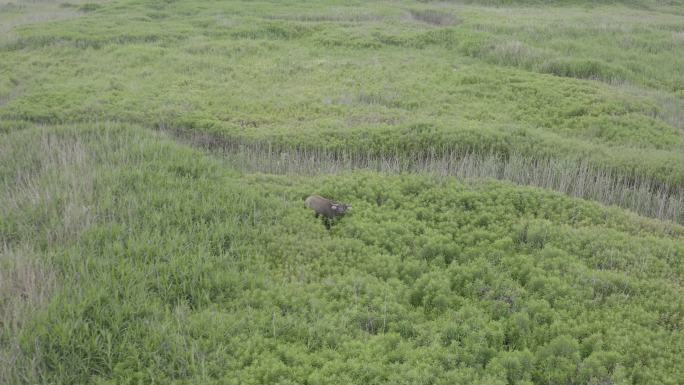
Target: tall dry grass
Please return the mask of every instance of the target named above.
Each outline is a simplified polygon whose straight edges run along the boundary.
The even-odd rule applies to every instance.
[[[94,192],[92,171],[89,167],[89,157],[84,143],[76,137],[66,137],[45,132],[33,142],[29,139],[7,144],[13,149],[0,148],[0,154],[16,164],[10,168],[17,171],[9,177],[4,178],[3,197],[0,207],[0,215],[6,218],[19,217],[14,223],[21,241],[34,240],[44,241],[48,247],[63,245],[76,238],[82,229],[88,227],[92,220],[90,203]],[[34,134],[30,132],[24,137],[29,138]],[[20,216],[20,213],[32,213],[28,215]]]
[[[58,277],[46,254],[49,249],[67,246],[78,238],[79,234],[93,222],[94,176],[89,164],[91,159],[85,145],[78,137],[71,135],[61,135],[38,129],[31,129],[22,132],[0,136],[0,384],[8,384],[20,380],[26,383],[36,383],[40,376],[39,357],[34,354],[25,354],[20,344],[20,335],[23,328],[49,301],[58,284]]]
[[[22,245],[13,248],[4,244],[0,250],[0,384],[9,384],[20,378],[26,383],[36,383],[40,376],[40,367],[41,357],[36,355],[27,355],[22,349],[19,338],[22,329],[34,314],[42,309],[49,301],[57,285],[56,273],[29,245]]]
[[[299,149],[277,149],[265,143],[248,143],[243,141],[219,139],[209,134],[173,133],[195,146],[221,152],[235,168],[248,172],[312,175],[323,173],[335,174],[358,169],[371,170],[387,174],[417,173],[466,179],[479,178],[494,179],[553,190],[575,197],[592,200],[608,205],[615,205],[635,212],[641,215],[684,224],[684,189],[680,186],[669,186],[649,178],[623,174],[593,165],[584,160],[545,158],[535,158],[519,154],[502,155],[494,153],[483,154],[459,151],[429,150],[423,153],[407,155],[402,153],[385,154]]]

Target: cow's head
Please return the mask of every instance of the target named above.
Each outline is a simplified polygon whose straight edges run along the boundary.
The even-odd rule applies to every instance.
[[[335,212],[336,215],[342,215],[350,211],[352,207],[353,206],[342,203],[334,203],[331,205],[331,209]]]

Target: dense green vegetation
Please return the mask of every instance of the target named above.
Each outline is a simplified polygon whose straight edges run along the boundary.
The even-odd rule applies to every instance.
[[[19,332],[4,324],[3,343],[15,343],[22,353],[9,379],[51,383],[209,383],[421,383],[678,383],[683,373],[684,337],[682,333],[684,230],[557,194],[492,182],[464,183],[418,176],[384,177],[371,173],[312,178],[289,178],[263,175],[243,176],[225,170],[223,164],[137,127],[107,126],[31,128],[2,136],[2,198],[0,232],[11,263],[22,263],[23,254],[42,254],[61,282],[47,308]],[[337,224],[330,233],[303,207],[302,198],[312,190],[353,202],[355,213]]]
[[[357,3],[328,1],[312,2],[117,1],[88,7],[89,13],[65,21],[15,27],[12,34],[0,42],[0,97],[5,99],[0,118],[48,123],[93,120],[112,120],[207,131],[232,139],[268,141],[288,146],[307,146],[332,150],[419,153],[445,147],[542,156],[588,158],[599,165],[681,186],[684,182],[683,81],[684,33],[681,6],[645,10],[621,6],[541,8],[489,8],[456,4],[399,2]]]
[[[684,235],[684,212],[659,215],[655,205],[681,210],[684,194],[684,5],[679,1],[544,1],[384,2],[300,1],[269,2],[150,0],[0,2],[0,384],[57,384],[681,384],[684,377]],[[518,175],[508,179],[584,196],[576,190],[596,189],[592,199],[623,204],[601,196],[619,193],[653,203],[644,213],[675,220],[662,221],[547,190],[469,176],[495,177],[498,169]],[[353,204],[354,209],[328,231],[302,203],[312,192]],[[440,160],[472,160],[459,178],[439,176]],[[545,168],[558,169],[568,180],[544,173]],[[226,148],[227,154],[192,147]]]

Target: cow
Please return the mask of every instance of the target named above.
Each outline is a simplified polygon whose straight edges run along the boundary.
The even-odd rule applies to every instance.
[[[327,229],[330,229],[331,223],[336,217],[342,216],[351,210],[352,206],[348,204],[337,202],[324,198],[319,195],[312,195],[305,199],[305,206],[313,210],[316,218],[323,216],[323,221]]]

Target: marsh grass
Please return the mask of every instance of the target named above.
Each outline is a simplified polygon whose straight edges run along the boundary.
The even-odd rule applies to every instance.
[[[27,244],[16,247],[11,247],[5,244],[0,251],[0,384],[10,384],[14,379],[21,378],[27,383],[37,383],[41,372],[41,355],[28,356],[22,351],[19,338],[24,327],[34,316],[46,306],[57,286],[57,279],[54,269]]]
[[[458,19],[452,14],[444,12],[438,10],[428,9],[412,9],[408,11],[409,19],[436,26],[450,26],[454,25],[458,23]]]
[[[37,383],[42,370],[40,354],[29,354],[21,347],[19,338],[27,322],[44,309],[58,285],[58,276],[47,255],[50,251],[73,244],[84,230],[94,222],[93,200],[95,195],[93,181],[92,158],[80,138],[62,133],[33,128],[12,135],[0,133],[0,179],[0,383],[7,384],[19,378],[28,383]]]
[[[0,0],[0,384],[294,383],[679,384],[682,373],[683,226],[684,140],[682,133],[682,6],[656,4],[656,0],[611,4],[494,0],[418,4],[409,1],[372,3],[119,0]],[[302,203],[312,192],[354,204],[354,211],[327,230]],[[185,129],[181,132],[152,132],[158,125]]]
[[[412,166],[392,157],[353,160],[301,151],[287,168],[305,175],[241,174],[232,168],[234,160],[211,155],[141,126],[108,122],[57,126],[32,125],[0,134],[0,258],[0,319],[2,323],[0,379],[9,384],[162,383],[302,383],[331,374],[345,384],[420,382],[420,362],[451,359],[454,347],[471,355],[465,364],[482,383],[506,382],[498,363],[510,355],[512,343],[528,364],[520,377],[541,385],[548,371],[548,345],[573,346],[610,326],[620,333],[602,335],[601,350],[610,353],[611,361],[630,368],[649,353],[648,377],[672,385],[680,373],[676,343],[681,324],[676,301],[680,297],[684,227],[540,189],[487,180],[464,183],[454,178],[409,174],[401,170],[421,165],[431,174],[439,166],[445,175],[453,173],[435,157]],[[313,191],[353,203],[355,211],[327,231],[304,206],[302,198]],[[462,153],[458,166],[467,178],[494,174],[499,161]],[[556,372],[580,384],[593,360],[589,351]],[[259,169],[283,156],[282,152],[245,148]],[[83,203],[96,209],[73,213],[69,231],[54,232],[64,222],[65,208],[78,209],[69,201]],[[395,367],[371,364],[376,373],[368,380],[368,364],[395,352],[404,361]],[[440,367],[430,375],[434,383],[450,382],[450,372]],[[382,172],[342,169],[354,162],[378,167]],[[202,145],[223,151],[209,135]],[[522,321],[525,334],[507,331]],[[602,368],[595,373],[603,379],[615,378]],[[471,327],[455,330],[454,318]],[[520,165],[510,165],[508,173],[520,173]],[[569,335],[549,329],[551,321]],[[640,371],[630,371],[625,377],[638,378]],[[338,174],[308,176],[307,172]],[[463,346],[452,343],[463,335]]]
[[[19,86],[16,84],[12,84],[14,85],[9,85],[6,90],[0,89],[0,107],[8,103],[20,95],[21,95],[21,91]]]
[[[637,86],[630,82],[626,81],[615,81],[610,83],[617,91],[629,95],[640,98],[648,98],[654,101],[658,108],[653,111],[654,117],[661,119],[674,127],[680,129],[680,135],[684,138],[684,98],[678,96],[669,92],[665,92],[661,90],[647,90]]]
[[[308,11],[280,13],[271,15],[265,15],[264,18],[271,20],[284,20],[308,22],[318,23],[325,22],[378,22],[384,19],[383,15],[365,8],[341,7],[332,7],[322,12]]]
[[[593,200],[606,205],[613,205],[628,209],[642,215],[669,221],[684,223],[684,190],[646,177],[615,173],[582,160],[550,158],[537,158],[515,153],[504,156],[494,153],[479,153],[447,150],[434,148],[422,153],[406,154],[399,151],[381,154],[371,152],[365,153],[341,151],[337,152],[313,149],[283,149],[266,143],[224,140],[205,134],[165,130],[173,135],[196,146],[213,151],[219,151],[233,167],[248,173],[255,172],[284,175],[292,174],[297,175],[339,174],[354,170],[370,170],[385,174],[423,174],[464,179],[493,179],[549,189],[574,197]]]
[[[537,72],[582,79],[597,80],[603,82],[627,81],[649,89],[663,89],[675,93],[682,88],[679,60],[683,46],[677,37],[681,30],[681,10],[676,6],[669,8],[664,4],[656,8],[632,6],[628,3],[610,5],[598,5],[589,13],[573,7],[523,7],[507,6],[483,9],[483,14],[469,12],[466,19],[474,30],[481,32],[486,36],[485,43],[468,52],[473,56],[498,65],[513,66]]]
[[[48,0],[0,0],[0,41],[7,38],[11,30],[15,28],[32,24],[51,22],[77,17],[95,8],[107,0],[74,0],[70,1]]]
[[[0,145],[0,153],[5,163],[3,168],[16,170],[12,173],[6,174],[0,179],[3,195],[0,205],[0,215],[4,218],[12,218],[15,212],[27,211],[32,213],[32,217],[20,218],[8,223],[20,234],[30,233],[29,229],[40,232],[38,239],[44,239],[46,247],[57,244],[65,244],[78,237],[81,230],[88,227],[92,220],[91,207],[94,191],[92,170],[89,166],[90,158],[79,138],[66,138],[50,133],[44,133],[34,142],[29,138],[36,138],[28,131],[23,139]],[[39,152],[28,147],[39,145]],[[6,244],[13,239],[2,239]],[[11,232],[3,237],[11,236]]]
[[[681,74],[680,15],[618,6],[599,6],[588,10],[578,6],[558,7],[486,7],[449,3],[429,4],[382,2],[346,6],[319,1],[304,4],[185,1],[126,4],[98,2],[102,7],[66,21],[19,26],[9,31],[14,37],[0,43],[0,119],[54,124],[106,120],[153,126],[162,121],[196,130],[296,145],[361,149],[406,146],[411,152],[428,153],[439,146],[490,148],[531,157],[585,158],[600,166],[631,172],[635,168],[644,176],[675,184],[684,181],[684,144],[681,97],[676,92]],[[630,82],[636,91],[628,96],[618,84]],[[73,12],[86,3],[78,1],[60,10]],[[2,20],[10,22],[22,16],[17,13]],[[35,3],[37,8],[55,3]]]

